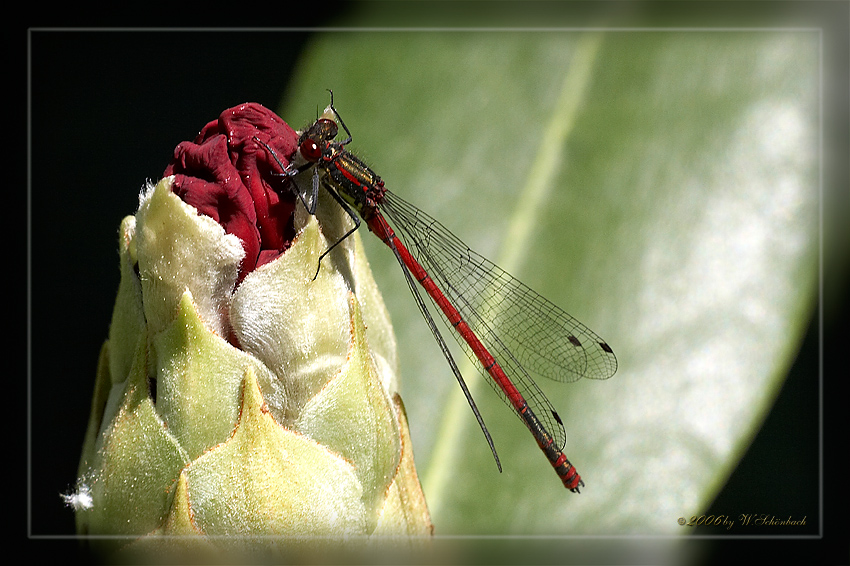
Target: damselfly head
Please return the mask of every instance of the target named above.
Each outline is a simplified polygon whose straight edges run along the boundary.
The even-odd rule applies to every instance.
[[[333,140],[336,136],[338,132],[338,127],[335,121],[329,118],[321,117],[315,122],[300,135],[299,145],[306,139],[311,139],[322,145],[326,142]]]
[[[308,162],[315,163],[320,159],[323,151],[330,141],[334,139],[338,132],[338,127],[335,121],[325,118],[320,118],[313,124],[300,134],[298,147],[301,157]]]

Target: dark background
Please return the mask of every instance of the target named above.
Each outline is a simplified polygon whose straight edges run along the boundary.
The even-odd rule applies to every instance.
[[[253,100],[276,110],[309,31],[99,31],[32,29],[29,33],[29,156],[28,295],[29,399],[13,403],[28,407],[29,424],[26,501],[28,546],[37,555],[59,549],[75,553],[73,512],[58,497],[73,487],[90,401],[99,350],[107,334],[118,280],[117,231],[121,218],[138,208],[138,191],[145,179],[158,179],[178,142],[189,138],[227,107]],[[824,334],[815,316],[781,394],[764,427],[708,513],[771,512],[778,508],[795,519],[806,515],[810,528],[793,531],[814,535],[809,539],[746,539],[714,530],[697,529],[694,534],[721,535],[707,541],[706,563],[731,560],[756,552],[761,562],[771,556],[808,563],[847,563],[850,559],[847,538],[847,390],[843,360],[848,338],[838,333],[848,311],[841,284],[847,278],[825,266]],[[819,412],[819,365],[824,360],[823,389],[824,413]],[[847,188],[846,160],[839,172],[836,186]],[[847,148],[846,110],[842,138],[825,140]],[[846,35],[837,35],[837,47],[847,50]],[[787,529],[763,529],[760,534],[787,534]],[[301,24],[323,25],[322,19],[306,17]],[[829,130],[831,110],[827,107],[824,123]],[[822,440],[824,465],[818,466]]]

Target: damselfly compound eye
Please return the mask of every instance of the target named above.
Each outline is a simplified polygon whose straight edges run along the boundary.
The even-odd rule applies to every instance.
[[[300,143],[299,150],[304,159],[310,162],[317,162],[320,158],[322,154],[322,150],[317,142],[309,138]]]

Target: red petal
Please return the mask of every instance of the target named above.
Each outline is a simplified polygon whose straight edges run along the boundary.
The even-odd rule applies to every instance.
[[[294,236],[292,221],[296,198],[280,174],[280,166],[264,147],[256,141],[255,137],[271,147],[282,164],[286,166],[297,147],[298,136],[283,120],[268,109],[257,103],[246,103],[224,111],[217,120],[207,124],[192,142],[181,142],[175,149],[173,159],[165,169],[164,176],[175,175],[173,191],[186,202],[220,223],[227,233],[236,235],[242,243],[246,256],[240,267],[239,281],[257,266],[272,260],[288,248]]]

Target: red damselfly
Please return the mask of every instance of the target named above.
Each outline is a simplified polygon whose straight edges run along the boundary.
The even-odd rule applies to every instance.
[[[418,306],[450,366],[486,438],[500,471],[501,465],[491,437],[464,380],[418,289],[419,284],[441,311],[453,335],[484,374],[491,386],[523,421],[567,488],[577,493],[584,482],[563,452],[567,436],[561,418],[530,374],[566,383],[582,378],[607,379],[617,371],[617,360],[608,344],[587,327],[482,256],[473,251],[437,221],[386,189],[380,176],[345,148],[353,138],[334,106],[331,92],[330,114],[326,113],[300,135],[298,148],[291,164],[285,168],[269,146],[255,138],[276,159],[287,179],[313,168],[312,183],[308,195],[295,188],[308,212],[314,215],[319,187],[323,186],[353,221],[354,226],[322,254],[318,264],[337,245],[359,228],[361,220],[394,252]],[[334,141],[338,132],[338,122],[348,136],[344,141]]]

